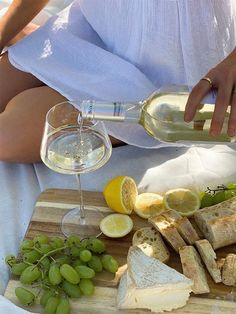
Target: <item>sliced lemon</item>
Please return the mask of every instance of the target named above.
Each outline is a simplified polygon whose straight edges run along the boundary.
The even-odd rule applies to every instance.
[[[176,189],[175,189],[167,191],[164,196],[163,201],[165,208],[169,210],[175,210],[179,212],[182,216],[190,216],[194,214],[200,207],[200,199],[198,194],[192,190],[188,189],[180,188]]]
[[[103,234],[109,237],[113,238],[117,238],[122,237],[126,235],[132,230],[133,226],[133,222],[131,218],[127,215],[121,214],[111,214],[102,219],[100,223],[100,228]]]
[[[154,193],[142,193],[138,195],[136,199],[134,211],[136,212],[136,214],[143,218],[147,219],[152,216],[159,214],[165,210],[163,203],[163,198],[161,195]]]
[[[135,182],[131,177],[127,176],[117,176],[108,182],[103,191],[103,194],[107,204],[111,209],[117,212],[125,214],[130,214],[133,210],[137,195],[138,195],[136,183]]]

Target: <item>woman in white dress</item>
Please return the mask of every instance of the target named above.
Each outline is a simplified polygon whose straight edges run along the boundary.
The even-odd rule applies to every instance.
[[[0,160],[16,162],[34,162],[40,160],[39,151],[44,121],[46,113],[53,105],[67,99],[141,100],[160,86],[174,84],[196,85],[188,103],[185,118],[188,121],[192,119],[195,109],[203,95],[209,91],[212,82],[219,90],[212,130],[212,134],[219,132],[224,110],[235,88],[236,82],[236,51],[232,52],[236,42],[236,7],[235,0],[109,0],[76,0],[58,15],[50,18],[46,24],[20,40],[22,35],[21,31],[48,2],[48,0],[14,0],[0,22],[0,49],[15,42],[0,59]],[[143,147],[160,147],[160,143],[148,137],[140,126],[107,124],[108,133],[116,139],[126,143]],[[235,134],[236,105],[232,109],[229,131],[230,135]],[[25,32],[29,34],[32,30],[29,25]],[[236,95],[231,99],[235,105]],[[198,81],[206,75],[208,79]]]

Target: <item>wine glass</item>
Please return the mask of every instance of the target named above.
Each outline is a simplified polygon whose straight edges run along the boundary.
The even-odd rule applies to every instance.
[[[75,107],[76,102],[72,101],[66,101],[56,105],[49,110],[46,116],[44,131],[40,151],[42,161],[51,169],[59,173],[76,175],[78,186],[78,190],[80,194],[80,205],[66,213],[62,219],[61,226],[62,233],[66,236],[77,234],[89,236],[98,236],[99,232],[99,225],[100,221],[103,217],[101,212],[93,208],[89,210],[84,207],[83,196],[81,186],[80,174],[84,173],[88,173],[96,170],[103,166],[110,158],[112,150],[111,142],[102,121],[94,121],[82,119],[80,115],[80,111]]]

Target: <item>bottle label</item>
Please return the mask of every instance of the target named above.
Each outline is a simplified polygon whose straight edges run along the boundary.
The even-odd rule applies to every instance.
[[[91,120],[100,120],[119,121],[123,121],[125,117],[124,112],[123,103],[119,102],[112,102],[108,103],[95,101],[84,101],[82,104],[81,108],[82,110],[81,111],[82,117]]]

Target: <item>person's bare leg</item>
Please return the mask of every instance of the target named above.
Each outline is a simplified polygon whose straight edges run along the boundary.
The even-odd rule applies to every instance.
[[[19,70],[12,66],[8,59],[7,52],[0,59],[0,113],[3,112],[8,102],[15,96],[21,92],[30,88],[38,87],[44,85],[41,81],[32,75],[28,73]]]
[[[45,119],[48,110],[56,104],[66,100],[64,97],[54,90],[46,86],[26,90],[14,97],[7,105],[5,110],[0,115],[0,160],[3,161],[25,163],[40,162],[40,147],[43,131]]]

